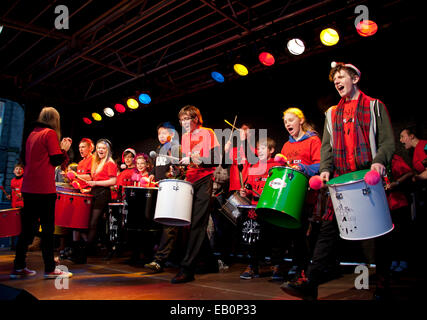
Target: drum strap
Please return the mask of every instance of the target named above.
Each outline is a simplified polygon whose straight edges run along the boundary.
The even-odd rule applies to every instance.
[[[371,122],[369,132],[369,140],[372,158],[373,159],[374,159],[377,153],[376,140],[376,132],[377,128],[376,119],[376,114],[377,112],[379,118],[380,116],[378,105],[378,100],[373,100],[369,102],[371,103],[370,104]]]

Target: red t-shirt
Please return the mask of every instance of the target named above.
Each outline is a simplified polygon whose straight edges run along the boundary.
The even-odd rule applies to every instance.
[[[242,146],[238,152],[237,147],[233,147],[229,154],[229,158],[232,162],[232,165],[230,166],[229,181],[229,191],[241,190],[240,182],[240,178],[238,166],[238,155],[240,159],[240,164],[244,165],[243,166],[242,171],[242,180],[244,181],[247,179],[249,164]],[[249,146],[253,154],[255,154],[255,150],[253,146]]]
[[[77,173],[81,175],[84,174],[91,174],[91,170],[92,164],[93,155],[91,154],[89,154],[86,158],[81,160],[78,164],[77,169]]]
[[[30,134],[26,142],[26,147],[24,179],[22,188],[22,192],[40,194],[49,194],[56,193],[55,174],[55,167],[50,162],[49,156],[62,154],[56,132],[49,128],[36,127]]]
[[[134,172],[134,168],[128,168],[124,170],[117,176],[117,185],[120,186],[133,186],[132,176],[135,171]]]
[[[23,177],[22,177],[18,179],[16,177],[11,180],[12,197],[12,201],[11,202],[12,208],[20,208],[24,206],[24,204],[21,192],[23,180]]]
[[[95,181],[104,181],[117,176],[117,166],[115,162],[110,160],[105,163],[101,170],[97,173],[92,173],[92,180]]]
[[[181,142],[182,153],[184,157],[197,153],[202,157],[206,157],[210,156],[212,149],[216,147],[220,146],[216,136],[213,130],[209,128],[200,127],[189,133],[185,133],[182,137],[182,144]],[[215,167],[203,168],[193,164],[187,166],[186,180],[193,183],[211,174],[215,171]],[[211,162],[215,161],[219,161],[219,159],[211,159]]]
[[[344,133],[344,143],[346,151],[347,157],[347,161],[352,171],[356,171],[355,152],[355,141],[354,137],[355,137],[354,133],[355,125],[355,113],[357,106],[358,100],[351,100],[344,103],[343,117],[344,125],[343,123]]]
[[[320,157],[321,141],[318,136],[312,136],[306,139],[294,142],[287,141],[283,146],[281,152],[287,159],[289,162],[289,164],[298,164],[311,165],[320,162]]]
[[[403,158],[395,154],[393,155],[391,168],[392,170],[392,174],[395,180],[407,173],[413,171],[406,163]],[[387,194],[387,198],[390,210],[395,210],[405,206],[408,206],[409,204],[405,194],[399,191],[392,191]]]
[[[413,159],[413,166],[415,170],[416,170],[418,174],[423,172],[425,169],[424,164],[423,166],[422,162],[427,156],[425,153],[424,149],[427,143],[427,140],[419,140],[418,144],[417,145],[414,150]]]
[[[253,165],[251,165],[248,171],[248,177],[246,182],[252,186],[253,191],[249,190],[247,192],[248,196],[252,196],[252,204],[255,205],[257,204],[259,199],[255,192],[261,195],[263,189],[267,180],[269,173],[269,169],[275,166],[280,166],[282,165],[276,162],[272,158],[267,161],[267,163],[263,163],[259,162]],[[256,172],[256,174],[251,174],[252,172]]]

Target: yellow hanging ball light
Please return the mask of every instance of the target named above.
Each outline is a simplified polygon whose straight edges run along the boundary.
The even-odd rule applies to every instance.
[[[326,46],[332,46],[338,43],[339,39],[339,35],[337,31],[331,28],[329,28],[322,30],[322,32],[320,34],[320,39],[322,43]]]
[[[241,76],[245,76],[248,75],[248,71],[247,67],[241,64],[234,64],[233,69],[234,67],[234,70],[237,74]]]
[[[102,116],[98,113],[94,112],[93,114],[92,112],[92,116],[95,121],[100,121],[102,120]]]
[[[139,106],[139,104],[136,99],[131,98],[127,100],[127,106],[131,109],[137,109]]]

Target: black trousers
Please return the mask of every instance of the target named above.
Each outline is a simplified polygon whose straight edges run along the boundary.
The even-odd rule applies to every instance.
[[[154,257],[154,261],[162,265],[166,262],[169,257],[174,249],[176,244],[178,235],[179,227],[175,226],[169,226],[163,225],[161,237],[158,249]]]
[[[212,175],[209,175],[193,183],[194,192],[193,197],[192,215],[190,228],[188,236],[188,240],[183,260],[181,262],[181,268],[190,273],[195,273],[196,260],[201,252],[209,259],[211,254],[213,256],[210,246],[207,234],[207,227],[209,219],[212,189],[213,184]]]
[[[338,246],[340,239],[338,226],[335,218],[331,221],[322,221],[318,237],[313,254],[312,261],[308,268],[307,277],[313,285],[317,286],[323,282],[328,278],[330,272],[334,272],[338,266]],[[390,241],[393,231],[382,236],[369,240],[360,240],[363,241],[373,241],[374,249],[374,261],[376,265],[377,287],[385,287],[389,285],[390,277],[389,269],[391,262],[391,241]]]
[[[23,193],[23,195],[25,206],[21,212],[21,220],[22,230],[19,236],[16,250],[16,254],[14,262],[14,269],[22,269],[26,267],[26,255],[28,250],[28,246],[32,243],[39,226],[38,219],[40,219],[40,224],[42,229],[41,236],[41,245],[42,255],[45,267],[45,272],[48,273],[54,271],[55,267],[54,254],[54,228],[55,210],[56,194],[39,194]]]

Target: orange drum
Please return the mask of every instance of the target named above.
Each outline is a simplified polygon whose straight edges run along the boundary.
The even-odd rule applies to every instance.
[[[55,225],[68,228],[87,229],[89,224],[89,220],[91,212],[92,206],[93,200],[92,202],[93,195],[89,194],[76,193],[57,191],[57,196],[55,208]]]
[[[9,208],[11,209],[6,209],[0,210],[0,238],[3,237],[7,237],[16,236],[20,234],[21,232],[21,219],[20,208]]]

